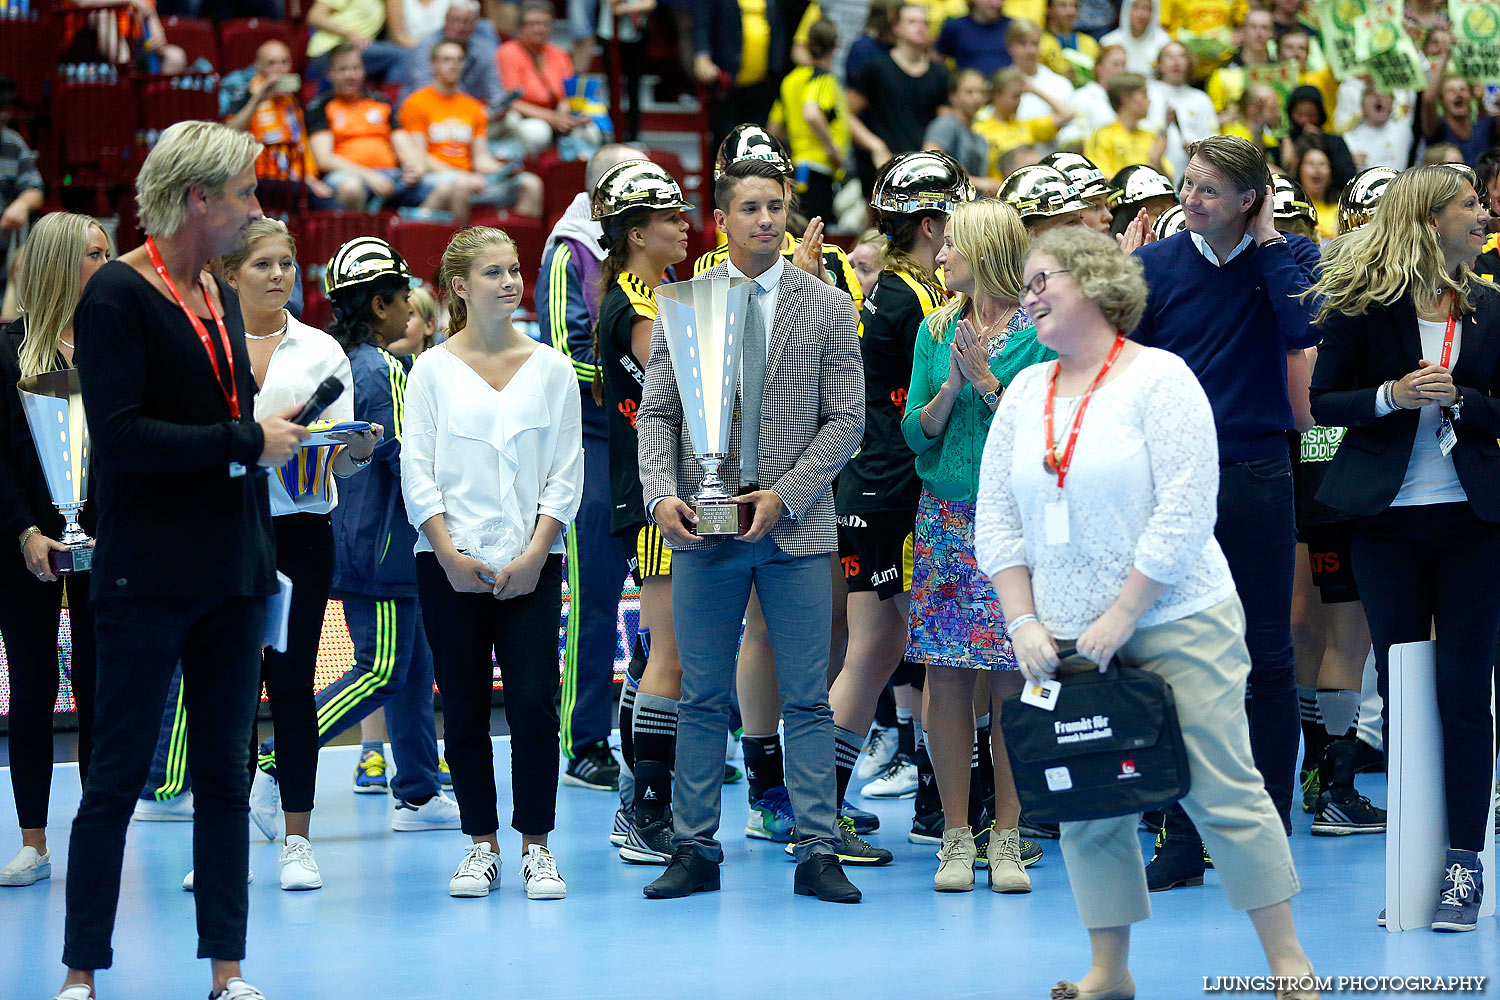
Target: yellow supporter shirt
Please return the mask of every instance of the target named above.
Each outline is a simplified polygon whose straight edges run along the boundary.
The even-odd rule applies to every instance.
[[[848,107],[845,93],[831,73],[817,68],[801,66],[790,71],[782,82],[779,98],[771,113],[770,124],[785,129],[794,165],[800,166],[805,164],[825,174],[837,174],[840,164],[830,158],[827,151],[801,112],[807,101],[814,101],[827,119],[832,140],[837,150],[846,151],[849,145]]]
[[[1236,120],[1222,127],[1219,134],[1229,136],[1239,137],[1253,143],[1254,139],[1252,134],[1248,127]],[[1261,142],[1261,147],[1273,157],[1280,149],[1280,135],[1273,130],[1267,129],[1262,133]]]
[[[1112,177],[1127,166],[1136,165],[1151,165],[1151,157],[1159,135],[1140,128],[1127,130],[1120,122],[1116,121],[1097,130],[1084,142],[1084,155],[1095,163],[1106,177]],[[1170,176],[1170,166],[1164,162],[1161,165]]]
[[[1338,205],[1312,199],[1311,203],[1318,217],[1318,233],[1322,242],[1326,242],[1338,235]]]
[[[1005,0],[1003,7],[1003,12],[1006,17],[1012,19],[1025,19],[1039,26],[1045,25],[1047,0]]]
[[[1067,40],[1067,44],[1058,36],[1049,32],[1043,34],[1040,43],[1040,62],[1076,85],[1092,80],[1093,70],[1100,48],[1099,44],[1093,37],[1077,31]]]
[[[1175,37],[1179,31],[1185,30],[1200,36],[1228,30],[1242,23],[1249,9],[1248,0],[1162,0],[1160,8],[1162,25]]]
[[[735,81],[738,86],[753,85],[766,79],[769,65],[770,26],[767,17],[767,0],[739,0],[742,36],[741,66]]]
[[[983,137],[989,144],[988,174],[992,177],[1000,180],[999,160],[1004,153],[1019,146],[1049,143],[1056,137],[1058,129],[1051,118],[1042,118],[1019,121],[1002,121],[992,118],[981,121],[975,121],[973,131]]]

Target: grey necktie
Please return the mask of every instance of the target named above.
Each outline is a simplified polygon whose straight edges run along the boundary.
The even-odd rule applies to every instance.
[[[761,410],[761,402],[766,372],[767,356],[765,325],[760,305],[761,290],[758,284],[752,284],[742,347],[741,398],[740,483],[742,488],[747,485],[757,483],[758,469],[758,444]]]

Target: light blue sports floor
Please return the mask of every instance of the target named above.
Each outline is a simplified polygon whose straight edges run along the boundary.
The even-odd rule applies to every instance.
[[[563,902],[528,901],[519,883],[519,836],[502,832],[503,880],[487,900],[451,900],[446,885],[468,839],[456,832],[392,833],[387,798],[352,794],[350,782],[357,746],[322,751],[313,838],[325,888],[296,894],[278,889],[277,848],[252,832],[249,942],[245,973],[272,1000],[643,998],[1045,998],[1054,981],[1085,972],[1088,952],[1055,842],[1044,842],[1045,858],[1031,870],[1035,891],[1027,896],[1002,896],[986,890],[982,874],[973,894],[933,893],[934,848],[907,844],[912,801],[861,802],[881,815],[882,831],[870,838],[897,855],[888,868],[849,871],[866,898],[858,907],[829,904],[791,894],[793,864],[779,845],[744,838],[745,784],[725,787],[723,891],[674,901],[646,901],[639,890],[661,869],[623,864],[607,841],[616,795],[562,786],[553,845],[570,893]],[[1471,934],[1388,933],[1373,922],[1383,903],[1383,837],[1312,838],[1300,812],[1292,845],[1304,890],[1292,903],[1303,941],[1320,975],[1500,976],[1500,931],[1491,919]],[[191,824],[132,823],[114,944],[117,965],[98,977],[99,1000],[202,999],[209,983],[207,963],[196,961],[193,898],[178,887],[191,862]],[[1153,895],[1155,917],[1135,931],[1132,965],[1140,999],[1165,1000],[1205,996],[1203,977],[1266,973],[1249,920],[1228,909],[1211,871],[1204,886]],[[53,878],[34,887],[0,889],[0,1000],[50,1000],[60,982],[68,824],[79,797],[75,765],[58,765],[53,785]],[[8,769],[0,769],[0,848],[7,860],[17,847]],[[496,740],[503,820],[507,815],[509,743]],[[1361,775],[1360,790],[1383,802],[1384,776]]]

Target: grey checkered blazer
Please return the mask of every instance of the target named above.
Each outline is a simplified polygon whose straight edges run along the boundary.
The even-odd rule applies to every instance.
[[[837,527],[830,485],[861,441],[865,416],[863,369],[850,297],[789,263],[784,267],[771,326],[759,445],[759,486],[775,490],[787,509],[771,536],[788,555],[802,556],[833,552],[837,547]],[[642,400],[637,416],[639,472],[647,511],[659,497],[678,496],[690,503],[702,484],[702,471],[683,423],[682,407],[660,318],[654,324]],[[732,496],[738,488],[740,427],[737,406],[730,437],[730,453],[719,472]],[[676,549],[703,549],[719,543],[718,538],[671,546]],[[727,265],[718,265],[698,277],[727,277]]]

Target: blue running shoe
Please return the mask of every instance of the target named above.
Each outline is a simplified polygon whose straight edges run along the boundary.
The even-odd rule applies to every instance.
[[[880,821],[878,816],[872,812],[856,808],[845,798],[840,809],[840,814],[853,822],[855,833],[861,836],[875,832],[879,829]]]
[[[787,789],[782,785],[770,788],[762,798],[751,804],[746,830],[747,837],[782,843],[790,843],[796,825]]]
[[[388,792],[387,763],[383,755],[379,750],[369,749],[362,753],[354,771],[353,790],[361,794],[384,794]]]

